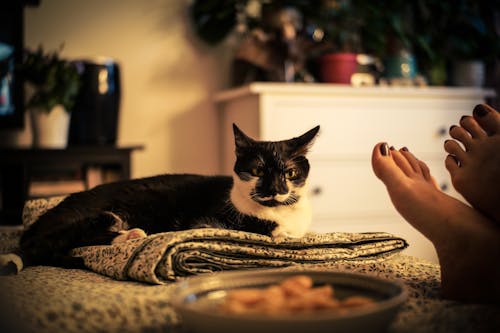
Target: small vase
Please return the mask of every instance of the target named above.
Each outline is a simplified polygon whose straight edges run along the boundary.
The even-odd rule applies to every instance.
[[[353,53],[332,53],[323,55],[320,59],[320,78],[322,82],[333,83],[351,84],[351,76],[356,73],[358,64],[357,61],[357,55]]]
[[[385,71],[384,76],[390,79],[407,79],[412,80],[416,77],[417,71],[417,67],[415,58],[413,54],[406,50],[404,48],[398,52],[390,56],[385,59]]]
[[[453,63],[452,80],[452,84],[456,86],[464,86],[481,87],[484,85],[485,77],[485,64],[481,61],[474,61],[457,61]]]
[[[57,105],[49,111],[38,109],[30,109],[33,129],[33,139],[34,147],[41,148],[51,148],[60,149],[66,148],[68,141],[68,136],[70,120],[70,113],[66,111],[62,105]]]

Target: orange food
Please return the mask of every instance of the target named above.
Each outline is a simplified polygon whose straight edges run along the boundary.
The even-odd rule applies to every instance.
[[[361,296],[353,296],[340,300],[335,298],[333,286],[327,285],[314,287],[312,279],[305,275],[298,275],[285,279],[280,283],[275,285],[271,285],[265,288],[242,288],[229,291],[224,301],[221,305],[221,311],[232,314],[260,314],[273,315],[300,314],[330,311],[344,311],[350,308],[369,305],[375,303],[372,299]]]

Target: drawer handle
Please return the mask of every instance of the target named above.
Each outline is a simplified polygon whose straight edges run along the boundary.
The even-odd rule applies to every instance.
[[[445,137],[446,136],[448,132],[448,128],[445,126],[443,126],[439,128],[437,132],[438,136],[443,137]]]
[[[313,196],[317,196],[321,194],[323,191],[321,187],[319,186],[315,186],[314,188],[313,186],[312,192],[311,190]]]

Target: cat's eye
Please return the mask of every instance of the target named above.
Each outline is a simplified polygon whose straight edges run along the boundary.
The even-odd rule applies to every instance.
[[[287,170],[286,169],[285,176],[288,179],[294,179],[297,175],[297,170],[292,168]]]
[[[265,174],[264,173],[263,169],[258,167],[255,167],[251,169],[251,174],[256,177],[261,177]]]

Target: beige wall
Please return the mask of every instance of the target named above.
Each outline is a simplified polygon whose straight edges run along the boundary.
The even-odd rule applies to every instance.
[[[42,0],[39,8],[28,7],[25,11],[25,46],[34,48],[41,44],[49,51],[64,43],[62,56],[70,59],[103,56],[114,58],[120,65],[122,77],[122,99],[118,140],[119,145],[144,145],[146,149],[133,155],[132,177],[140,177],[170,172],[194,172],[208,174],[217,172],[217,114],[211,99],[212,94],[227,86],[233,44],[230,40],[215,48],[204,45],[192,32],[188,15],[188,1],[176,0]]]

